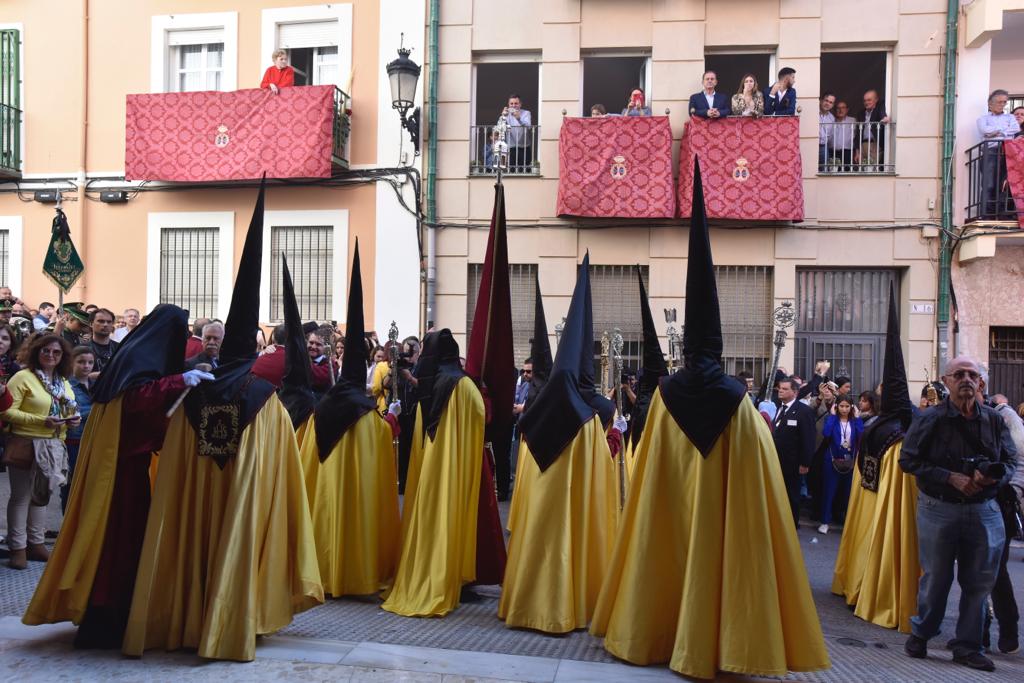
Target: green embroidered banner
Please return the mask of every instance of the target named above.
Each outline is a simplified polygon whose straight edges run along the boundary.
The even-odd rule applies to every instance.
[[[57,213],[53,220],[51,238],[43,265],[43,273],[66,294],[80,277],[84,271],[84,266],[71,239],[69,228],[66,217],[61,209],[57,209]]]

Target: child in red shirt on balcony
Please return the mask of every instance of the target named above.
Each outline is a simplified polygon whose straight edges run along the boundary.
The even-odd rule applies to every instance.
[[[265,71],[260,87],[264,89],[268,88],[275,94],[279,93],[280,88],[294,86],[294,69],[288,65],[288,59],[287,52],[283,49],[277,48],[272,54],[273,65]]]

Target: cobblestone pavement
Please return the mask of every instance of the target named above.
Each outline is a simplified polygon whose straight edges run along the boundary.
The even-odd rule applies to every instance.
[[[149,653],[142,661],[124,659],[115,653],[81,653],[69,649],[70,629],[66,625],[25,630],[12,618],[0,619],[0,667],[21,669],[20,679],[37,672],[32,663],[38,657],[52,677],[142,679],[243,680],[298,677],[328,680],[420,680],[447,683],[462,680],[494,681],[504,679],[525,681],[614,680],[682,680],[663,667],[632,668],[618,663],[601,648],[600,641],[580,631],[556,638],[529,631],[507,629],[495,616],[499,590],[495,587],[478,587],[476,601],[467,602],[443,619],[407,619],[382,611],[377,600],[335,600],[300,615],[278,635],[262,639],[256,665],[207,664],[188,654]],[[830,593],[832,567],[839,543],[839,532],[819,536],[810,525],[800,528],[799,537],[833,667],[827,672],[792,674],[786,680],[838,683],[953,680],[967,682],[1024,681],[1024,656],[992,654],[998,670],[994,673],[975,672],[952,663],[950,653],[941,647],[947,635],[936,639],[927,660],[911,660],[901,652],[905,635],[875,626],[854,617],[842,599]],[[0,566],[0,617],[21,615],[42,572],[42,564],[32,563],[29,570],[18,572]],[[1013,547],[1009,564],[1019,604],[1024,604],[1024,547]],[[949,635],[955,622],[959,591],[954,583],[943,631]],[[59,504],[50,507],[50,526],[59,526]],[[7,499],[7,476],[0,477],[0,504]]]

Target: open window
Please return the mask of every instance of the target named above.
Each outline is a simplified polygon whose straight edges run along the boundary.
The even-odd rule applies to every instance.
[[[326,85],[338,83],[338,20],[314,22],[288,23],[278,25],[278,38],[277,45],[288,52],[289,62],[295,72],[295,85]]]
[[[705,70],[715,71],[718,81],[716,92],[730,96],[739,91],[741,82],[745,75],[749,73],[754,75],[762,92],[770,87],[775,80],[774,67],[774,55],[770,53],[754,52],[750,53],[705,53]],[[702,86],[699,82],[693,84],[693,91],[698,92]]]
[[[820,62],[821,79],[820,93],[833,93],[835,100],[832,113],[838,120],[833,124],[824,124],[820,131],[818,171],[821,175],[880,174],[895,173],[895,124],[893,120],[885,121],[883,114],[894,119],[888,98],[890,82],[890,53],[884,50],[866,51],[840,51],[822,52]],[[870,92],[877,94],[877,101],[870,116],[866,113]]]
[[[583,58],[583,116],[589,116],[592,107],[596,104],[602,104],[610,115],[622,112],[626,107],[632,90],[638,88],[644,91],[646,106],[651,107],[650,76],[650,58],[645,56],[589,56]]]
[[[514,123],[510,126],[506,141],[509,147],[508,174],[536,174],[540,172],[539,157],[539,106],[540,64],[536,61],[497,61],[483,60],[475,64],[473,116],[470,134],[470,175],[483,175],[492,172],[493,162],[492,145],[495,125],[513,94],[519,97],[521,114],[515,121],[521,121],[522,125]]]

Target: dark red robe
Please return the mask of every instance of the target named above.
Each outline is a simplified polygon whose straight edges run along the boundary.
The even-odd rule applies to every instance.
[[[120,647],[130,608],[135,579],[145,534],[151,495],[150,468],[152,455],[161,449],[169,421],[164,414],[186,388],[181,375],[173,375],[131,389],[122,394],[120,435],[114,487],[100,557],[88,607],[75,642],[78,647]]]

